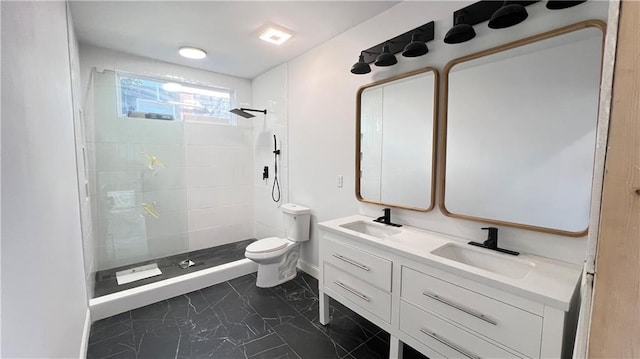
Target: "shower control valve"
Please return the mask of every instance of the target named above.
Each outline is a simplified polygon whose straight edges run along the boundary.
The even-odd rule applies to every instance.
[[[263,179],[264,180],[269,178],[269,168],[268,166],[264,166],[263,171],[262,177]]]

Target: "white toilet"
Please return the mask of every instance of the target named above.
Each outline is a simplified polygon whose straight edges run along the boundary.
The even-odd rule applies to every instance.
[[[280,284],[292,279],[296,276],[296,267],[299,255],[299,243],[309,240],[310,216],[310,209],[299,205],[289,203],[284,204],[280,207],[284,218],[284,226],[285,238],[271,237],[259,240],[247,246],[245,253],[245,257],[259,264],[256,285],[263,288],[272,287]]]

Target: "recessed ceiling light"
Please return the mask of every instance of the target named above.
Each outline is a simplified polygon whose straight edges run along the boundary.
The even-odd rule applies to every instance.
[[[291,34],[283,30],[272,27],[268,27],[259,37],[261,39],[268,42],[273,43],[279,46],[293,36]]]
[[[203,50],[198,48],[192,47],[181,47],[179,50],[179,54],[184,57],[191,59],[202,59],[206,57],[207,53]]]

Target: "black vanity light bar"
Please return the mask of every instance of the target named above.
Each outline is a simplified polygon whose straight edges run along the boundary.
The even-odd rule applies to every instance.
[[[412,41],[412,36],[415,32],[415,40],[425,42],[430,41],[434,39],[434,21],[425,24],[372,47],[363,51],[362,54],[364,57],[364,62],[369,64],[375,62],[378,55],[379,55],[383,52],[383,45],[388,44],[390,53],[395,54],[402,52],[406,45]]]
[[[464,15],[464,23],[472,26],[489,20],[494,13],[504,5],[503,1],[485,0],[481,0],[466,7],[458,10],[453,13],[453,23],[456,23],[457,16]],[[540,1],[509,1],[508,4],[518,4],[526,7]]]

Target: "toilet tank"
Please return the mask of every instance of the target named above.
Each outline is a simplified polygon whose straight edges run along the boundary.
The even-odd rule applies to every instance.
[[[281,210],[283,214],[284,222],[284,230],[286,238],[292,241],[306,241],[309,239],[310,221],[310,209],[302,206],[290,203],[281,205]]]

